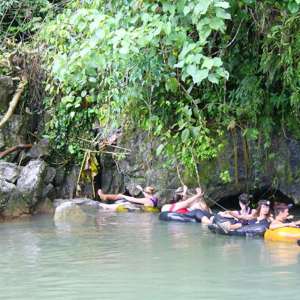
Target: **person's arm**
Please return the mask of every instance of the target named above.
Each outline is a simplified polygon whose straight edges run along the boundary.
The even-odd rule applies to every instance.
[[[224,213],[229,214],[233,217],[239,219],[248,220],[248,221],[252,219],[253,217],[253,215],[252,214],[248,215],[250,214],[246,215],[240,215],[237,213],[233,211],[228,211]]]
[[[187,192],[188,188],[185,184],[183,187],[183,191],[182,198],[184,201],[187,200]]]
[[[218,212],[218,213],[221,217],[230,218],[236,218],[234,217],[225,211],[226,212]],[[237,214],[238,214],[238,211],[232,211]]]
[[[184,201],[175,203],[175,205],[173,209],[173,211],[181,209],[186,208],[191,205],[195,203],[194,202],[198,200],[198,198],[205,194],[204,193],[200,188],[196,188],[196,190],[197,194],[188,199]]]
[[[297,227],[296,223],[295,222],[287,223],[283,223],[277,220],[274,220],[270,225],[270,227],[269,228],[273,230],[276,229],[286,227]]]

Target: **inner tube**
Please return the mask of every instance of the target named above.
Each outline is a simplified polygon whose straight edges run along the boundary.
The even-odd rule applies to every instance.
[[[192,222],[194,223],[199,222],[194,216],[190,216],[185,214],[169,211],[165,211],[159,214],[159,220],[167,221],[184,222]]]
[[[230,230],[227,235],[221,230],[216,227],[216,224],[209,224],[208,227],[211,231],[211,232],[223,235],[236,236],[258,237],[263,237],[265,233],[268,229],[269,225],[267,224],[255,224],[245,225],[240,228],[236,230]]]
[[[116,209],[116,211],[129,212],[160,212],[160,208],[147,206],[135,204],[120,204]]]
[[[286,227],[282,227],[284,228],[280,228],[273,230],[270,229],[266,231],[264,238],[267,240],[273,241],[292,242],[298,242],[298,241],[300,238],[300,228]]]

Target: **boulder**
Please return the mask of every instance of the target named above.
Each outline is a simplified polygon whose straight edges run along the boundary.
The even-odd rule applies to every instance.
[[[74,203],[70,201],[68,201],[56,207],[54,217],[54,221],[62,221],[66,220],[79,219],[90,218],[89,216],[85,214],[83,210],[77,205]]]
[[[17,189],[15,185],[6,181],[2,179],[0,179],[0,213],[2,213],[5,209],[9,201],[10,202],[16,200],[14,201],[18,201],[21,199],[23,199],[23,196],[21,192]]]
[[[36,214],[53,214],[55,212],[55,208],[51,200],[47,198],[46,197],[43,201],[38,204],[33,213]]]
[[[45,185],[47,185],[53,182],[54,179],[56,175],[56,169],[52,167],[47,167],[47,171],[46,176],[44,181]]]
[[[15,183],[19,176],[20,172],[20,168],[14,164],[12,163],[1,161],[0,162],[0,178],[5,180],[6,181],[11,183]]]
[[[60,182],[59,184],[61,187],[60,194],[59,192],[58,197],[66,199],[71,199],[75,197],[76,192],[77,180],[79,175],[80,167],[74,166],[73,167],[71,171],[65,180]]]
[[[50,143],[49,139],[42,139],[39,143],[35,145],[30,149],[26,151],[23,150],[20,154],[19,157],[19,165],[24,166],[31,160],[41,159],[45,160],[49,155],[49,151]]]
[[[43,197],[43,193],[44,179],[46,175],[47,165],[43,160],[32,160],[23,168],[17,181],[17,185],[18,190],[22,193],[26,200],[25,200],[28,204],[31,207],[38,204],[38,202],[42,201]]]
[[[52,184],[48,184],[45,188],[44,186],[43,193],[43,197],[45,198],[49,198],[52,202],[56,197],[56,192],[54,186]]]

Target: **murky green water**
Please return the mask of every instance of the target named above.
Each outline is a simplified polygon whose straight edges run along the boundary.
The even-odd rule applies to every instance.
[[[206,227],[200,224],[190,224],[170,223],[158,220],[158,214],[119,213],[113,212],[93,211],[95,218],[89,221],[79,221],[54,223],[52,216],[46,215],[0,223],[0,299],[44,300],[57,299],[146,299],[262,299],[297,299],[299,294],[300,270],[300,247],[294,244],[267,242],[260,238],[248,238],[213,235]]]

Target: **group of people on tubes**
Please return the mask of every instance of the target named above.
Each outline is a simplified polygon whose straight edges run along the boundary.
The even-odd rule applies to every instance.
[[[187,199],[187,194],[188,188],[185,184],[183,187],[176,190],[174,195],[171,199],[169,204],[164,205],[161,210],[162,212],[167,211],[180,213],[193,217],[199,222],[207,224],[212,224],[217,229],[222,231],[226,234],[231,230],[236,230],[248,224],[268,224],[270,229],[275,229],[285,227],[297,227],[300,225],[300,221],[292,221],[293,216],[289,215],[289,210],[292,206],[291,204],[287,205],[283,203],[277,203],[276,201],[274,206],[275,218],[271,215],[270,205],[271,201],[263,199],[259,201],[256,209],[251,209],[250,204],[249,195],[244,193],[238,197],[239,203],[241,209],[238,211],[226,211],[217,213],[222,217],[222,222],[214,222],[215,216],[205,202],[201,201],[200,198],[205,195],[201,188],[196,188],[196,194]],[[158,198],[154,196],[155,189],[152,187],[146,187],[144,190],[139,184],[137,187],[142,193],[144,197],[138,198],[121,194],[116,195],[110,194],[104,194],[100,188],[98,191],[98,195],[102,201],[113,201],[114,204],[99,203],[100,209],[115,210],[119,205],[132,203],[151,207],[158,207],[159,202]]]

